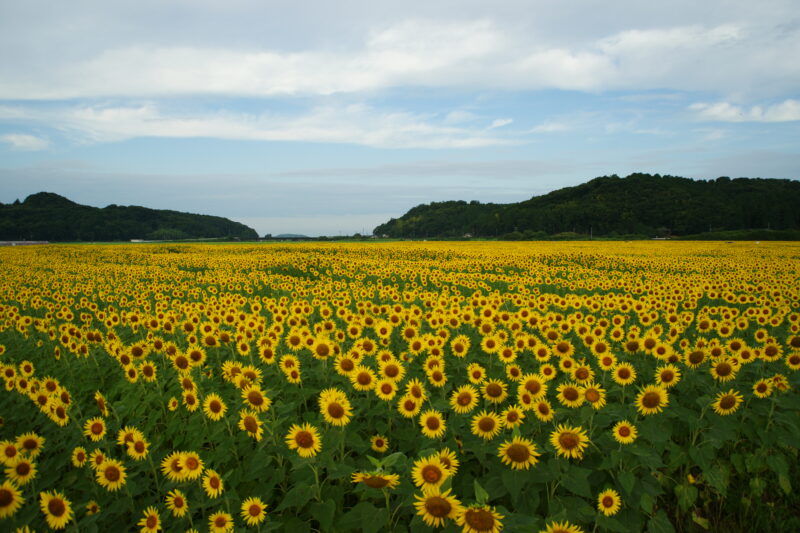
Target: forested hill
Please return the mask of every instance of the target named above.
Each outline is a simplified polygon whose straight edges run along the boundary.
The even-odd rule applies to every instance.
[[[398,219],[392,219],[374,229],[374,234],[395,237],[461,237],[468,234],[475,237],[536,238],[568,233],[599,236],[635,235],[640,236],[690,235],[705,232],[760,229],[785,230],[800,230],[800,182],[791,180],[736,178],[723,177],[708,181],[638,173],[622,178],[615,175],[599,177],[581,185],[561,189],[517,203],[499,204],[457,201],[437,202],[416,206]]]
[[[0,204],[0,240],[93,241],[115,241],[136,239],[169,240],[200,238],[226,238],[255,239],[259,236],[252,228],[222,217],[186,213],[168,210],[158,210],[135,206],[122,206],[112,205],[102,208],[81,205],[54,193],[42,192],[28,196],[24,201],[11,204]]]

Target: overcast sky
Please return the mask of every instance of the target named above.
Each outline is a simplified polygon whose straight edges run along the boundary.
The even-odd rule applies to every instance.
[[[796,0],[620,1],[329,1],[165,0],[52,2],[0,0],[0,201],[7,203],[39,191],[52,191],[85,205],[138,205],[225,216],[252,226],[261,234],[296,233],[334,235],[366,231],[420,203],[452,199],[513,202],[603,175],[640,171],[707,179],[723,175],[800,179],[800,13]]]

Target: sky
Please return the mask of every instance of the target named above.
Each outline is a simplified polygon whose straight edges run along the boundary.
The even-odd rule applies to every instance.
[[[648,2],[637,0],[501,1],[251,1],[247,0],[27,1],[0,0],[0,202],[9,203],[40,191],[56,192],[86,206],[134,205],[222,216],[248,224],[262,234],[344,235],[365,232],[421,203],[448,200],[515,202],[604,175],[646,172],[705,179],[727,176],[800,179],[800,11],[795,0],[727,0]]]

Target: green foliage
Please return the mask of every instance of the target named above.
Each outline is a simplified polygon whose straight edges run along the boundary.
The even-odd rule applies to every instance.
[[[615,175],[599,177],[581,185],[561,189],[519,203],[503,204],[458,201],[438,202],[416,206],[398,219],[393,219],[375,228],[374,234],[410,238],[435,237],[446,238],[470,236],[500,238],[506,240],[530,240],[547,239],[566,240],[596,236],[625,237],[692,235],[696,238],[729,240],[736,239],[800,239],[800,211],[796,208],[800,200],[800,182],[789,180],[726,178],[708,181],[697,181],[685,178],[637,173],[621,178]],[[758,233],[741,230],[764,229]]]

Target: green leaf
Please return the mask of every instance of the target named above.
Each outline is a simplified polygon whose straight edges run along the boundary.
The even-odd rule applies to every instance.
[[[620,485],[627,494],[630,495],[632,494],[635,482],[635,477],[633,473],[629,471],[623,471],[618,476],[618,480]]]
[[[711,461],[713,460],[714,452],[710,447],[704,446],[697,446],[691,448],[689,451],[690,458],[704,471],[709,469],[711,465]]]
[[[383,464],[383,461],[374,457],[368,455],[367,458],[372,464],[375,468],[381,468]]]
[[[750,487],[752,492],[754,496],[759,497],[762,495],[766,487],[764,480],[759,477],[755,477],[750,480]]]
[[[321,503],[316,502],[310,506],[311,515],[319,522],[321,530],[326,531],[331,530],[333,524],[333,520],[336,509],[336,504],[331,498]]]
[[[291,507],[295,507],[299,508],[304,506],[312,497],[312,487],[304,483],[296,485],[286,493],[282,501],[275,510],[278,511]]]
[[[791,483],[789,477],[783,473],[778,476],[778,483],[781,488],[787,495],[791,493],[792,489]]]
[[[487,491],[481,486],[477,479],[475,479],[473,485],[474,483],[474,490],[476,502],[480,505],[483,505],[487,503],[489,499],[489,495]]]
[[[693,512],[692,515],[692,519],[695,523],[699,525],[704,529],[708,530],[710,526],[709,520],[705,518],[698,515],[697,512]]]
[[[400,459],[405,457],[405,454],[401,452],[396,452],[386,457],[382,461],[383,467],[390,467],[397,463]]]
[[[654,498],[649,494],[645,492],[641,493],[640,505],[641,509],[645,511],[645,512],[649,514],[652,512],[654,504]]]
[[[682,511],[686,511],[692,507],[698,496],[698,491],[696,487],[685,484],[675,485],[674,491],[678,501],[678,504]]]
[[[593,495],[588,481],[588,477],[591,472],[590,470],[577,467],[570,467],[562,478],[561,485],[574,494],[591,499]]]
[[[704,476],[709,485],[716,489],[721,495],[725,496],[727,492],[729,477],[729,470],[725,465],[718,464],[704,472]]]
[[[664,510],[659,510],[654,517],[651,518],[648,523],[648,531],[651,533],[675,533],[675,529],[669,520]]]
[[[766,462],[770,469],[777,474],[782,475],[780,474],[787,475],[789,470],[788,464],[786,460],[783,455],[771,455],[766,457]]]

